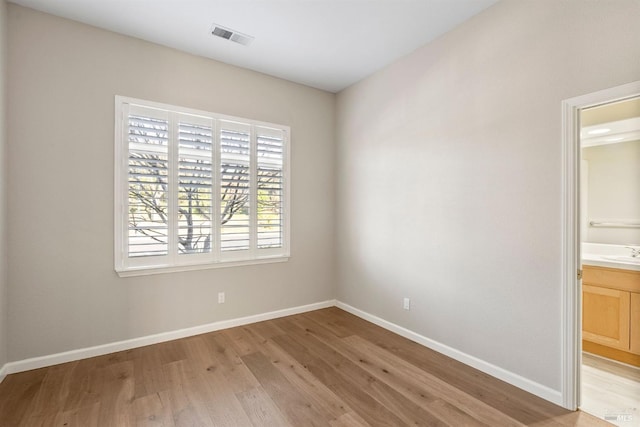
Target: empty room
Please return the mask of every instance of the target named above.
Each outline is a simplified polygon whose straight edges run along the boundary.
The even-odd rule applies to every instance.
[[[0,426],[607,426],[640,426],[640,160],[640,0],[0,0]]]

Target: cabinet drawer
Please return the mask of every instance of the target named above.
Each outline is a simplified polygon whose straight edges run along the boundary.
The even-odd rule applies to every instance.
[[[640,293],[640,272],[632,270],[612,269],[611,268],[583,265],[583,284],[623,290]]]

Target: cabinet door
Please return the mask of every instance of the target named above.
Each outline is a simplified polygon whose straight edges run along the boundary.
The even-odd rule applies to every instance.
[[[583,285],[583,339],[596,343],[623,350],[629,351],[630,338],[629,334],[630,312],[630,292],[587,285]]]
[[[633,293],[633,291],[630,295],[630,302],[631,306],[630,313],[630,349],[632,353],[640,354],[640,293]]]

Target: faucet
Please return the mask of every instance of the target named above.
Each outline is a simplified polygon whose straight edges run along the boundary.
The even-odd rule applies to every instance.
[[[631,249],[631,257],[637,258],[635,257],[640,257],[640,247],[637,247],[625,246],[626,248]]]

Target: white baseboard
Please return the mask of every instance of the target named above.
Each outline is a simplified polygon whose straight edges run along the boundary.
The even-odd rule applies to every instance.
[[[325,308],[335,306],[336,300],[327,300],[327,301],[290,308],[254,315],[233,319],[220,321],[188,328],[131,339],[44,356],[32,358],[5,364],[0,370],[0,383],[6,375],[78,360],[112,353],[197,335],[215,331],[273,319]]]
[[[411,340],[481,371],[560,406],[562,406],[562,396],[561,392],[535,382],[509,371],[450,347],[393,323],[339,301],[337,301],[336,306],[348,312],[388,330]]]

